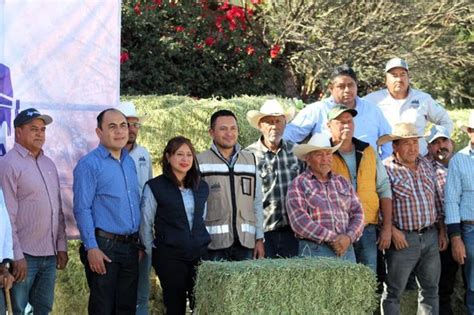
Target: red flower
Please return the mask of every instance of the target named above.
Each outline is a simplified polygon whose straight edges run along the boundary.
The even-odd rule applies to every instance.
[[[178,32],[182,32],[186,29],[184,28],[186,27],[179,25],[175,27],[175,30]]]
[[[238,54],[241,52],[241,48],[239,47],[235,47],[234,51],[237,55]]]
[[[163,1],[161,0],[153,0],[153,3],[158,4],[156,5],[161,6]]]
[[[229,2],[230,1],[226,0],[222,5],[218,7],[218,10],[223,11],[228,10],[230,8],[229,3]]]
[[[134,10],[137,15],[141,15],[142,13],[140,7],[140,2],[137,2],[134,7]]]
[[[253,46],[249,44],[246,48],[246,51],[247,55],[251,56],[252,55],[255,53],[255,50]]]
[[[120,59],[120,63],[122,64],[129,60],[130,59],[129,57],[129,53],[125,51],[123,51],[122,53],[121,51]]]
[[[196,49],[200,50],[201,48],[202,50],[203,46],[202,44],[195,44],[194,48],[195,46],[195,50]]]
[[[206,38],[204,42],[204,44],[208,46],[212,46],[215,42],[216,41],[215,38],[214,38],[210,36]]]
[[[222,26],[222,23],[225,18],[225,16],[218,16],[215,21],[215,24],[219,32],[223,32],[224,30]]]
[[[275,44],[271,46],[270,52],[270,56],[272,59],[276,58],[279,54],[281,50],[281,46],[277,44]]]

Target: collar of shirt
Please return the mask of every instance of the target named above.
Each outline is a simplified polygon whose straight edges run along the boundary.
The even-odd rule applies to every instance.
[[[25,157],[29,155],[29,154],[33,156],[34,157],[32,153],[27,149],[18,143],[16,141],[13,148],[23,157]],[[39,154],[38,157],[42,155],[43,155],[43,150],[41,149]]]
[[[240,145],[241,144],[236,143],[234,146],[233,152],[231,157],[230,160],[226,159],[221,153],[218,149],[214,142],[212,142],[211,146],[211,150],[213,150],[219,157],[225,161],[230,165],[233,165],[235,162],[238,154],[241,150],[242,149]]]
[[[396,156],[394,152],[388,159],[390,159],[387,161],[391,161],[396,164],[405,168],[409,168],[407,166],[399,161]],[[420,155],[416,158],[416,165],[418,166],[422,158]]]
[[[99,155],[104,159],[110,156],[111,158],[115,159],[112,155],[110,151],[102,144],[99,144],[97,150],[98,148]],[[122,147],[121,152],[120,160],[123,160],[129,153],[127,149],[123,148]]]
[[[269,152],[273,153],[264,143],[264,139],[263,135],[262,135],[259,140],[257,145],[259,150],[260,151],[265,152]],[[280,143],[278,151],[274,154],[276,154],[282,149],[286,150],[287,148],[287,143],[283,138]]]

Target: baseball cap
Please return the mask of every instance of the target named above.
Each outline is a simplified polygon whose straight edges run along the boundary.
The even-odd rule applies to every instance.
[[[349,108],[346,106],[342,104],[337,104],[328,112],[327,117],[328,121],[330,121],[336,118],[340,115],[345,112],[349,112],[354,118],[357,114],[357,111],[354,109]]]
[[[389,72],[391,69],[399,67],[405,69],[407,72],[408,70],[408,65],[406,61],[402,59],[397,57],[398,58],[393,58],[388,61],[385,67],[385,72]]]
[[[18,114],[14,120],[14,128],[19,127],[30,122],[31,121],[35,119],[41,119],[44,121],[45,125],[52,123],[53,119],[48,115],[44,115],[40,113],[37,109],[33,108],[29,108],[22,111]]]
[[[451,139],[449,131],[443,126],[437,125],[433,125],[429,132],[430,133],[425,136],[427,142],[430,143],[431,143],[437,139],[443,137],[449,139]]]

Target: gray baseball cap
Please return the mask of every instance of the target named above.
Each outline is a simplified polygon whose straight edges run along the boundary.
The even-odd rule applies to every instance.
[[[385,67],[385,72],[389,72],[391,69],[399,67],[405,69],[407,72],[408,70],[408,65],[406,61],[400,58],[396,57],[397,58],[393,58],[388,61]]]
[[[426,135],[425,138],[428,143],[431,143],[437,139],[443,137],[449,139],[451,139],[449,131],[444,126],[438,125],[433,125],[431,129],[430,130],[429,134]]]

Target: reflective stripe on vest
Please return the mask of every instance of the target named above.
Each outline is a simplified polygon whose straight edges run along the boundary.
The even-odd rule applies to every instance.
[[[209,234],[222,234],[229,233],[229,225],[215,225],[213,226],[206,226],[206,228]]]
[[[242,225],[241,223],[241,227],[242,231],[247,233],[254,234],[256,233],[256,230],[255,226],[248,224],[243,223]]]

